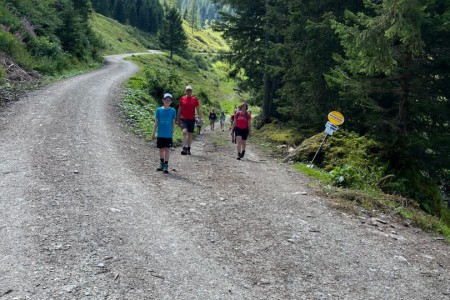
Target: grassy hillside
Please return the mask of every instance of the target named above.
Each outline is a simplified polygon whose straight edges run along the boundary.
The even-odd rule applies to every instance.
[[[133,27],[120,24],[121,23],[97,13],[91,13],[89,23],[94,33],[101,39],[104,49],[100,52],[104,55],[137,52],[142,52],[148,49],[158,49],[159,47],[156,38],[148,34],[142,32]]]
[[[186,21],[183,22],[183,27],[186,33],[188,40],[188,46],[190,50],[194,52],[217,53],[221,51],[228,51],[229,47],[222,38],[220,33],[214,31],[210,28],[202,30],[196,29],[192,30],[192,28],[188,26]]]
[[[115,20],[106,17],[97,13],[90,14],[90,25],[95,34],[99,37],[103,44],[104,48],[101,52],[103,55],[108,54],[114,54],[146,51],[148,49],[160,49],[159,42],[157,37],[140,31],[133,27],[121,24]],[[196,29],[194,31],[184,22],[183,27],[185,30],[188,40],[187,44],[188,48],[188,52],[199,53],[217,53],[221,51],[227,51],[228,47],[224,40],[221,38],[220,34],[209,29],[202,30]]]
[[[228,115],[232,113],[234,107],[247,97],[236,92],[234,81],[227,78],[228,66],[222,62],[216,61],[208,55],[195,55],[190,59],[183,58],[175,55],[172,60],[166,55],[144,55],[129,58],[135,63],[141,67],[141,71],[128,81],[126,96],[121,105],[131,124],[144,137],[149,138],[151,133],[154,110],[161,105],[160,100],[164,92],[171,92],[174,96],[173,106],[177,108],[179,99],[184,93],[184,87],[188,84],[193,85],[194,93],[201,101],[202,112],[205,119],[213,107],[216,111],[224,110]],[[175,136],[175,143],[179,142],[181,136],[178,128],[176,128]]]

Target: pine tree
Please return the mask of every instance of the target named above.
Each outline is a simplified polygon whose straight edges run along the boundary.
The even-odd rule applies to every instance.
[[[192,34],[194,33],[194,29],[198,27],[199,19],[199,13],[198,9],[197,0],[191,0],[189,10],[189,23],[192,30]]]
[[[334,22],[334,27],[340,38],[345,54],[336,58],[339,64],[328,77],[329,83],[339,88],[341,97],[350,113],[358,112],[358,118],[364,119],[360,127],[384,143],[384,156],[393,172],[404,180],[401,190],[396,191],[418,199],[423,209],[431,213],[440,214],[442,202],[435,184],[439,174],[450,168],[448,155],[450,148],[448,117],[438,113],[449,109],[448,96],[450,81],[444,69],[449,66],[450,60],[445,52],[449,50],[449,30],[443,21],[449,5],[439,10],[439,5],[430,5],[429,1],[402,1],[386,0],[379,3],[367,3],[370,14],[347,12],[347,23]],[[424,29],[431,37],[425,41]]]
[[[124,10],[123,0],[116,0],[115,7],[114,5],[113,12],[113,17],[118,21],[123,24],[125,24],[126,20],[125,9]]]
[[[92,0],[92,5],[95,11],[105,16],[110,17],[111,17],[111,11],[110,0]]]
[[[278,77],[276,69],[276,62],[277,58],[273,55],[273,43],[277,41],[278,33],[276,32],[277,26],[271,23],[272,19],[268,17],[267,12],[273,1],[265,0],[226,0],[221,3],[229,5],[234,9],[232,13],[221,12],[221,22],[213,26],[216,31],[222,31],[225,38],[229,42],[232,52],[229,57],[230,63],[238,69],[242,68],[249,79],[242,83],[242,88],[250,90],[255,95],[255,99],[263,99],[262,102],[256,102],[262,105],[262,112],[260,116],[260,125],[268,123],[273,115],[273,101],[278,85]]]
[[[162,27],[159,33],[159,39],[164,48],[170,51],[170,58],[172,58],[174,53],[182,53],[186,46],[187,38],[183,29],[181,16],[176,8],[170,8],[168,12],[165,15]]]
[[[283,121],[288,121],[300,128],[310,128],[317,131],[323,130],[324,118],[331,110],[339,110],[343,108],[337,92],[329,88],[324,76],[336,63],[333,59],[334,53],[342,53],[342,48],[339,43],[338,38],[331,26],[331,20],[342,20],[345,9],[356,11],[363,9],[363,0],[345,0],[337,1],[319,0],[282,0],[277,3],[278,15],[282,14],[283,18],[278,22],[279,26],[274,26],[275,30],[280,31],[284,41],[275,45],[275,50],[281,62],[281,69],[283,80],[282,85],[275,100],[276,108],[276,117]]]

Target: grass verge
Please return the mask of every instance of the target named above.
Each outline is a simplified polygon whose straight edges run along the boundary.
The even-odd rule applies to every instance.
[[[371,216],[375,216],[378,214],[388,215],[394,218],[401,223],[418,227],[426,231],[432,231],[438,234],[442,234],[446,240],[450,242],[450,227],[442,220],[437,217],[428,215],[418,207],[417,202],[395,195],[386,194],[362,180],[360,184],[345,188],[336,186],[336,177],[328,172],[318,168],[310,168],[307,164],[296,163],[293,167],[308,176],[316,180],[312,181],[313,189],[330,200],[331,205],[335,208],[356,214],[365,214]],[[300,145],[301,137],[301,133],[294,133],[288,128],[277,123],[262,127],[262,130],[256,131],[252,139],[265,154],[276,159],[284,160],[291,145],[294,147]]]
[[[441,235],[450,243],[450,227],[438,218],[427,214],[421,210],[411,202],[404,198],[399,196],[385,194],[378,190],[370,186],[366,186],[360,189],[352,189],[333,186],[334,181],[331,175],[323,170],[311,168],[305,164],[295,163],[294,168],[314,179],[313,188],[321,195],[331,199],[331,204],[334,208],[358,215],[363,214],[375,217],[381,214],[389,216],[397,221],[406,225],[411,225],[420,228],[425,231],[431,231]]]

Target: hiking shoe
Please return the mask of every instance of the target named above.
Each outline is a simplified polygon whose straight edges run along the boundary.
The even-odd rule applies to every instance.
[[[186,151],[187,149],[187,155],[191,155],[190,148],[191,147],[187,147]]]
[[[181,151],[181,155],[187,155],[187,152],[186,147],[183,147],[183,150]]]
[[[241,158],[243,158],[245,154],[245,150],[244,149],[241,153]]]
[[[168,164],[164,164],[163,169],[164,174],[168,174],[169,173],[168,168]]]
[[[162,162],[160,162],[160,166],[155,170],[159,171],[163,171],[164,169],[164,165],[166,165]]]

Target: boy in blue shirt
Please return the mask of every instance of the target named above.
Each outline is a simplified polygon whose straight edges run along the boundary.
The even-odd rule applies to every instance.
[[[172,94],[166,93],[163,98],[163,106],[156,109],[155,114],[155,122],[153,128],[151,140],[154,141],[155,137],[156,129],[157,131],[157,148],[159,148],[160,156],[160,165],[157,169],[157,171],[162,171],[166,174],[169,173],[168,169],[168,165],[170,153],[170,148],[173,144],[173,135],[175,124],[176,114],[176,110],[170,106],[172,102]]]

